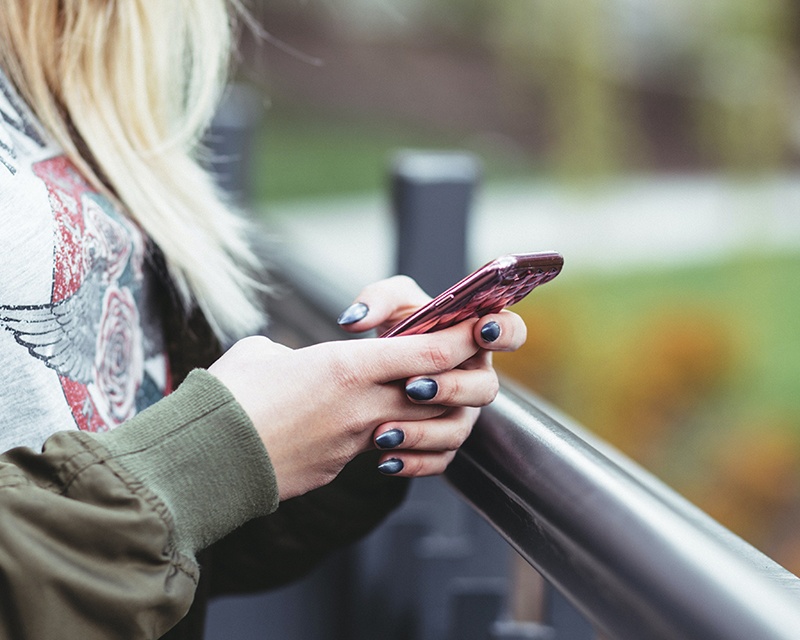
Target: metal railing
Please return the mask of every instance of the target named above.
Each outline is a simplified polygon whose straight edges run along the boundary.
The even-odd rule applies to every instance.
[[[610,638],[771,639],[800,638],[800,580],[712,520],[640,468],[554,410],[524,392],[506,387],[492,406],[485,410],[472,436],[448,471],[448,478],[471,504],[536,568]]]
[[[598,634],[613,639],[784,640],[800,638],[800,580],[704,514],[637,465],[528,392],[505,384],[497,400],[483,411],[475,430],[446,474],[448,482],[501,536],[590,621]],[[349,296],[286,256],[275,263],[286,294],[272,312],[276,336],[299,344],[343,337],[331,319],[350,302]],[[512,638],[564,638],[557,627],[534,636],[481,629],[473,637]],[[431,189],[431,175],[415,183],[404,176],[401,189]],[[442,638],[454,636],[441,627],[420,637]]]

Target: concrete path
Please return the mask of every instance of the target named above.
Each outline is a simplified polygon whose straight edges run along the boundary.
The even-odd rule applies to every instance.
[[[480,190],[475,202],[470,229],[470,254],[475,267],[503,253],[555,249],[565,256],[565,271],[589,269],[616,270],[712,261],[731,254],[800,250],[800,176],[783,176],[745,182],[714,176],[676,176],[631,178],[583,189],[572,188],[550,182],[508,186],[488,186]],[[281,238],[308,256],[308,261],[329,276],[343,280],[350,288],[391,274],[394,262],[393,227],[387,196],[379,195],[297,202],[271,206],[266,217]]]

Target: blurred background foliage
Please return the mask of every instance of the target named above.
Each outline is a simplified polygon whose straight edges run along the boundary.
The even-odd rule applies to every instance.
[[[257,0],[250,6],[267,35],[243,34],[240,76],[268,98],[252,160],[253,194],[260,208],[286,201],[383,191],[388,157],[398,147],[467,149],[482,156],[489,184],[553,181],[568,188],[587,188],[629,175],[722,175],[749,184],[797,174],[799,122],[798,95],[800,5],[786,0],[323,0]],[[540,393],[639,461],[714,516],[797,573],[800,564],[800,251],[745,251],[698,263],[625,268],[613,273],[574,269],[518,307],[532,329],[525,349],[497,359],[504,372]],[[758,221],[758,202],[746,204]]]

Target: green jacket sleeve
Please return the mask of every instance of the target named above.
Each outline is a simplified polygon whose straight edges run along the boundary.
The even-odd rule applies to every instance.
[[[0,638],[27,639],[71,638],[92,639],[160,637],[184,615],[192,601],[199,573],[193,552],[221,538],[247,520],[272,512],[277,506],[277,487],[268,457],[247,416],[224,387],[205,371],[196,371],[175,392],[115,431],[99,436],[78,432],[62,432],[50,438],[40,454],[20,447],[0,457]]]

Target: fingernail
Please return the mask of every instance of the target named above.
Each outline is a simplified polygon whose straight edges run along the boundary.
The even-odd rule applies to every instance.
[[[491,321],[482,327],[480,333],[483,340],[490,343],[495,341],[499,338],[501,331],[500,325],[495,321]]]
[[[404,466],[402,461],[396,458],[392,458],[385,461],[379,464],[377,468],[382,473],[388,475],[392,475],[398,473],[402,470]]]
[[[378,447],[384,449],[391,449],[400,445],[404,440],[405,435],[403,431],[399,429],[391,429],[376,437],[375,442]]]
[[[366,316],[369,310],[368,305],[358,302],[353,304],[343,311],[337,319],[337,323],[340,325],[347,325],[352,324],[361,320]]]
[[[428,378],[423,378],[414,381],[406,385],[405,388],[406,393],[411,399],[419,401],[426,401],[434,398],[438,391],[438,385],[435,380]]]

